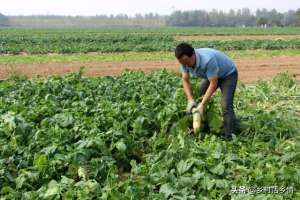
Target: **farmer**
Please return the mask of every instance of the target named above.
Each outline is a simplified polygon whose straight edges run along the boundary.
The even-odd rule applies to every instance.
[[[193,107],[196,107],[202,116],[205,108],[205,107],[212,96],[218,87],[221,89],[222,96],[221,103],[223,117],[224,135],[226,139],[231,139],[235,124],[235,115],[233,107],[233,100],[238,78],[238,74],[237,69],[233,61],[223,53],[217,50],[209,48],[203,48],[195,49],[190,45],[186,43],[180,43],[175,50],[175,55],[181,65],[182,79],[184,91],[188,101],[187,106],[187,112],[191,112]],[[199,77],[203,78],[200,87],[200,96],[203,96],[202,100],[197,107],[195,100],[192,95],[191,87],[189,82],[190,74],[195,77]]]

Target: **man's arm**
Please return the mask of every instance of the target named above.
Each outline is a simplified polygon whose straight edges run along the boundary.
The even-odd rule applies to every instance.
[[[209,85],[205,94],[202,100],[201,105],[204,107],[208,102],[211,97],[216,90],[218,85],[218,77],[219,69],[218,64],[215,58],[212,58],[207,64],[207,70],[206,74],[208,78],[209,82]]]
[[[188,73],[184,73],[183,71],[182,75],[182,79],[184,91],[186,96],[189,102],[190,101],[194,101],[194,97],[193,99],[190,83],[189,78],[190,78]]]
[[[209,85],[208,89],[206,91],[202,100],[201,104],[204,106],[206,105],[213,94],[216,90],[218,85],[218,77],[209,77],[208,79],[210,84]]]

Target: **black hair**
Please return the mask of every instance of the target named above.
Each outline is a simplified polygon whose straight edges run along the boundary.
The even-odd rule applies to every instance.
[[[186,43],[181,43],[178,45],[177,46],[175,50],[175,55],[177,59],[179,59],[184,55],[188,55],[186,56],[191,57],[194,53],[194,49],[190,44]]]

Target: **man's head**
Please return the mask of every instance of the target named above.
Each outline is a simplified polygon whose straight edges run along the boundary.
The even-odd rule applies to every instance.
[[[195,64],[196,60],[194,48],[190,45],[186,43],[182,43],[178,45],[175,50],[175,55],[178,60],[181,64],[186,65],[190,67],[193,67]]]

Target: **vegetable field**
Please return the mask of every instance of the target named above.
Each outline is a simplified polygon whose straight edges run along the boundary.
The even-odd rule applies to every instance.
[[[140,29],[113,29],[69,30],[34,30],[4,29],[0,30],[0,54],[37,54],[60,53],[64,54],[77,53],[100,52],[100,53],[125,52],[133,51],[138,52],[173,51],[174,47],[178,43],[186,40],[195,46],[202,47],[210,47],[222,50],[250,50],[261,49],[270,50],[293,49],[300,49],[299,28],[272,28],[268,29],[252,28],[248,29],[238,28],[184,28],[146,29]],[[226,39],[219,38],[207,40],[190,40],[180,36],[196,36],[201,38],[201,36],[226,36]],[[275,35],[275,38],[267,38],[263,39],[258,36]],[[251,39],[243,38],[244,34],[252,36]],[[231,35],[234,40],[229,40]],[[281,35],[286,37],[280,37]]]
[[[66,200],[77,199],[229,199],[300,199],[300,165],[300,105],[300,88],[289,75],[282,74],[269,81],[260,81],[252,85],[246,85],[239,83],[235,100],[235,108],[239,122],[232,141],[224,141],[221,134],[222,126],[219,103],[220,97],[218,92],[206,111],[207,127],[204,137],[190,133],[191,116],[186,116],[183,111],[185,107],[185,97],[182,89],[180,75],[162,70],[145,75],[141,72],[127,72],[119,76],[114,76],[87,78],[82,76],[82,71],[62,76],[39,77],[30,79],[14,76],[0,83],[0,199],[62,199]],[[278,195],[267,191],[255,194],[234,192],[236,187],[263,187],[278,186]],[[198,81],[193,80],[194,92],[198,86]]]
[[[0,200],[20,199],[25,200],[88,200],[92,199],[111,200],[166,200],[220,199],[249,200],[255,199],[272,200],[300,199],[300,73],[299,69],[300,53],[300,28],[165,28],[46,29],[0,29]],[[199,135],[192,132],[192,116],[185,113],[186,100],[182,86],[178,65],[173,52],[176,45],[185,40],[196,48],[210,47],[222,50],[236,61],[239,73],[239,80],[234,105],[238,121],[232,141],[228,141],[223,138],[222,115],[220,105],[220,90],[216,93],[209,103],[205,111],[204,128]],[[198,93],[199,79],[192,79],[192,86],[195,98],[199,100]]]

